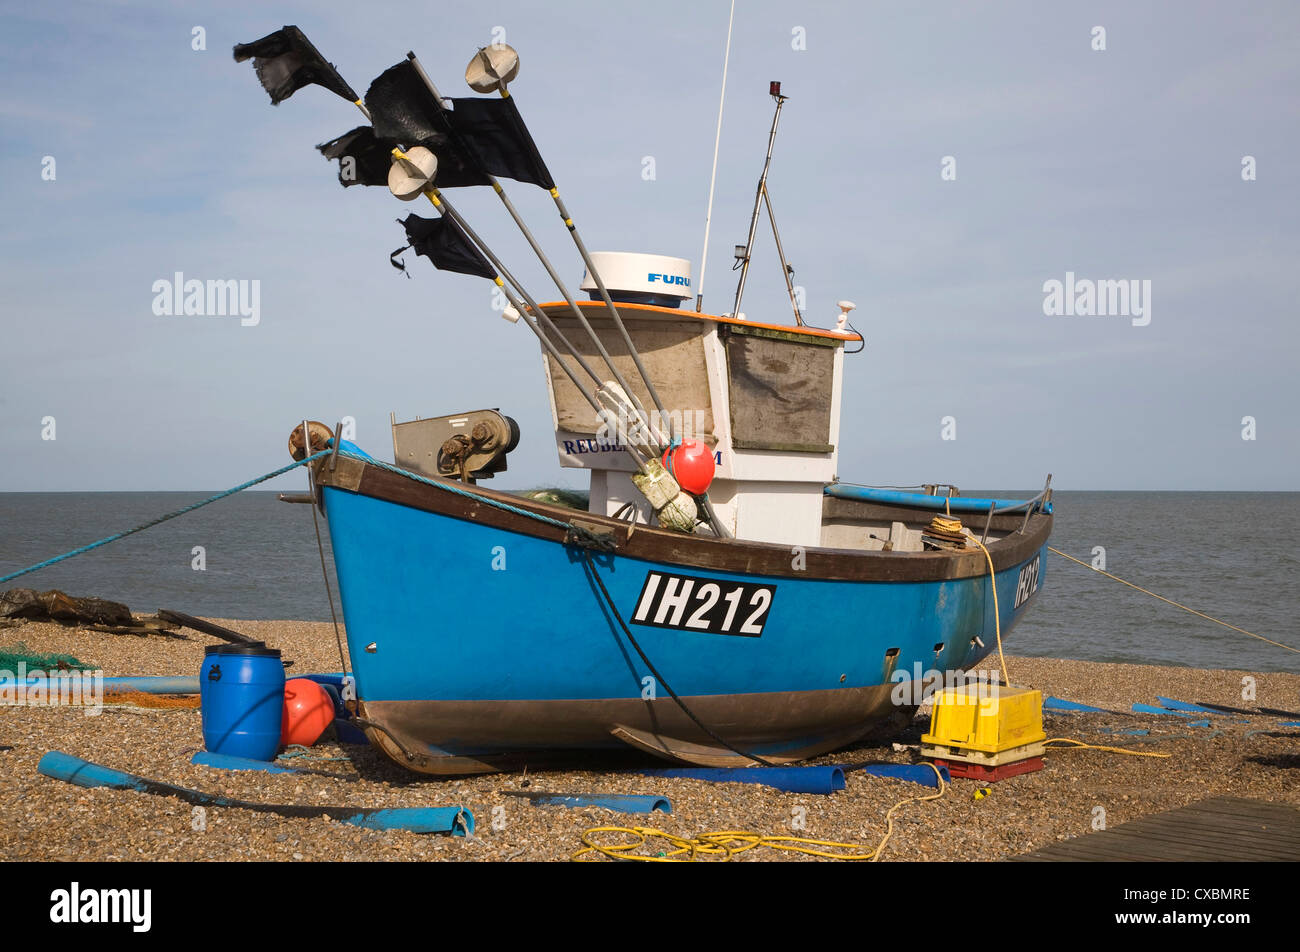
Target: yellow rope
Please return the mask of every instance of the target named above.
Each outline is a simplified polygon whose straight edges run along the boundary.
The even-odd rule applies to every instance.
[[[1003,683],[1009,685],[1010,681],[1007,673],[1000,632],[1000,618],[993,561],[987,547],[978,539],[972,535],[968,537],[984,552],[988,564],[990,581],[992,589],[995,612],[995,627],[997,648]]]
[[[960,535],[965,534],[965,538],[979,547],[985,554],[989,570],[989,575],[993,596],[995,615],[995,629],[997,646],[1003,684],[1010,684],[1004,657],[1000,632],[1000,611],[998,603],[994,565],[987,547],[971,533],[965,533],[960,519],[950,518],[936,515],[931,519],[930,528],[940,533],[955,534]]]
[[[961,534],[963,527],[960,519],[947,518],[935,515],[932,519],[930,525],[934,528],[943,532],[956,533]]]
[[[1300,648],[1278,642],[1230,624],[1219,619],[1157,594],[1096,567],[1089,563],[1069,555],[1049,545],[1049,551],[1093,570],[1105,576],[1190,613],[1238,632],[1290,651],[1300,653]]]
[[[1045,750],[1053,750],[1060,751],[1076,749],[1086,749],[1106,751],[1135,756],[1161,758],[1169,758],[1173,756],[1168,753],[1137,751],[1125,748],[1089,744],[1069,738],[1051,738],[1044,741]],[[1050,747],[1046,746],[1054,743],[1061,743],[1073,745],[1072,747]]]
[[[688,862],[700,857],[722,856],[724,862],[747,850],[760,847],[836,860],[861,861],[877,861],[893,835],[893,813],[908,803],[931,801],[941,798],[947,789],[942,774],[934,764],[926,764],[936,772],[938,791],[930,795],[906,798],[895,803],[886,813],[886,833],[876,848],[867,853],[853,852],[861,849],[862,845],[783,835],[765,835],[748,831],[725,831],[702,833],[690,839],[652,828],[605,826],[588,829],[581,837],[582,847],[571,856],[571,861],[592,861],[578,859],[586,854],[597,854],[613,859],[648,862]],[[637,838],[631,842],[608,844],[593,841],[592,836],[601,833],[621,833]],[[665,840],[671,849],[662,850],[656,855],[633,852],[655,839]],[[830,852],[813,847],[825,847],[843,852]]]

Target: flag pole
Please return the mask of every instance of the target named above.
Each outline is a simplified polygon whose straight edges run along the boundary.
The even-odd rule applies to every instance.
[[[545,253],[524,221],[497,178],[489,173],[487,177],[491,186],[568,304],[571,312],[589,336],[601,357],[614,376],[615,380],[627,394],[633,395],[632,388],[614,363],[611,356]],[[446,102],[412,50],[407,52],[407,58],[432,95],[442,104]],[[666,417],[635,349],[631,345],[624,332],[625,341],[650,394],[661,414],[661,421]],[[662,450],[667,446],[655,427],[647,427]],[[594,276],[594,268],[588,265]]]
[[[604,410],[595,397],[583,386],[558,349],[543,332],[543,328],[559,340],[582,369],[599,385],[602,381],[570,341],[554,324],[546,313],[490,248],[436,188],[430,188],[423,192],[441,216],[449,217],[491,263],[496,271],[492,279],[547,352],[551,356],[603,422]],[[489,176],[494,189],[512,213],[548,269],[554,273],[494,176]],[[626,392],[631,392],[580,311],[574,306],[577,314]],[[441,97],[412,53],[408,53],[412,63],[435,97],[441,101]],[[644,470],[644,461],[632,450],[629,440],[620,439],[639,470]],[[372,119],[370,111],[359,97],[354,104],[368,120]],[[659,437],[652,428],[646,427],[653,440],[659,441]],[[530,309],[536,316],[538,325],[528,318]],[[396,157],[405,158],[401,150],[393,150]],[[511,285],[518,294],[512,292]]]
[[[528,317],[529,310],[542,314],[536,303],[495,254],[450,204],[435,187],[431,186],[422,193],[434,206],[441,216],[449,219],[458,226],[479,251],[490,261],[494,270],[492,280],[502,291],[511,306],[515,309],[538,338],[546,352],[552,356],[577,389],[599,415],[602,409],[597,401],[584,387],[555,346]],[[591,370],[579,355],[574,353],[577,360],[590,375]],[[395,157],[405,159],[405,154],[399,149],[394,149]],[[564,336],[555,331],[563,342]],[[527,305],[520,300],[521,296],[527,301]]]
[[[559,351],[541,333],[539,329],[527,316],[531,310],[545,329],[556,336],[586,373],[599,384],[600,379],[564,335],[554,325],[536,301],[491,249],[436,187],[431,187],[423,193],[441,214],[451,219],[490,262],[497,273],[493,280],[502,290],[511,305],[535,333],[593,407],[599,411],[600,407],[586,391],[562,359]],[[511,286],[523,299],[523,303],[511,293]]]
[[[550,343],[526,317],[527,308],[514,297],[501,279],[501,273],[526,298],[545,328],[559,339],[580,366],[597,384],[601,383],[600,378],[567,338],[550,320],[522,286],[491,251],[443,198],[441,206],[427,191],[426,195],[442,215],[451,212],[453,219],[492,263],[499,273],[494,278],[495,283],[501,288],[511,306],[520,314],[542,343],[592,406],[599,412],[600,407],[576,379],[554,345]],[[372,119],[371,113],[360,97],[354,103],[368,121]],[[423,70],[415,63],[417,71],[424,78]],[[500,187],[494,180],[493,184],[500,194]],[[437,93],[430,83],[431,90],[437,97]]]
[[[549,192],[564,223],[617,329],[662,421],[669,420],[664,405],[640,356],[579,233],[575,223],[552,180]],[[511,99],[507,84],[518,73],[518,55],[510,46],[501,43],[490,48],[505,54],[506,65],[501,69],[496,68],[487,52],[488,48],[481,48],[477,57],[471,61],[471,69],[467,69],[466,81],[478,92],[498,91],[503,99]],[[485,73],[476,80],[471,77],[471,71],[480,56],[486,67]],[[636,396],[624,385],[630,399]],[[516,114],[522,124],[522,117],[515,109]],[[414,59],[414,53],[408,53],[409,58]]]
[[[548,353],[562,369],[578,391],[592,407],[600,421],[608,427],[611,411],[601,405],[596,396],[586,390],[572,370],[563,360],[563,356],[537,325],[528,319],[528,311],[532,310],[540,321],[567,346],[575,358],[594,379],[599,380],[564,336],[549,320],[542,309],[459,213],[452,206],[436,187],[431,186],[423,193],[439,212],[460,227],[466,236],[489,260],[498,273],[492,278]],[[618,441],[631,458],[638,471],[649,474],[646,459],[627,437],[620,433]],[[527,302],[528,308],[511,293],[511,284]],[[396,157],[403,158],[400,150],[393,150]]]
[[[671,489],[671,495],[654,511],[663,525],[691,533],[698,519],[697,507],[657,459],[662,437],[647,424],[645,411],[588,323],[494,177],[486,175],[597,346],[622,389],[622,396],[613,392],[613,383],[604,384],[524,287],[433,184],[437,163],[414,162],[398,144],[390,153],[419,177],[416,189],[395,184],[390,170],[389,187],[397,197],[409,199],[422,192],[480,257],[473,274],[488,272],[518,316],[523,318],[544,349],[592,407],[603,426],[609,426],[618,409],[618,439],[641,475],[633,475],[633,481],[652,503]],[[365,102],[296,27],[287,27],[251,44],[237,44],[233,52],[237,63],[252,58],[258,77],[276,105],[307,84],[321,85],[353,103],[373,126],[373,117]],[[663,418],[661,402],[608,294],[558,196],[558,190],[549,189],[612,314],[647,388]],[[542,328],[550,330],[598,386],[589,392]],[[622,414],[633,413],[639,426],[625,435],[622,431]],[[442,100],[417,61],[412,64],[441,107]],[[708,510],[709,521],[717,527],[716,517]],[[652,453],[648,458],[642,453],[643,447]]]
[[[671,421],[638,352],[604,283],[561,197],[557,187],[552,187],[549,191],[556,207],[604,303],[612,318],[658,412],[662,421],[667,421],[671,428]],[[509,98],[510,94],[504,87],[500,91],[502,98]]]

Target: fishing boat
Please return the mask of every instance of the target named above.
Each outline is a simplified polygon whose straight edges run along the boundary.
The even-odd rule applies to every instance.
[[[369,184],[386,184],[399,199],[430,198],[440,218],[404,222],[413,247],[442,267],[492,278],[510,302],[506,315],[537,336],[559,464],[590,477],[585,510],[486,487],[522,437],[516,422],[496,408],[392,421],[393,462],[378,458],[322,424],[303,421],[289,438],[295,459],[310,456],[311,498],[328,522],[355,686],[356,721],[379,750],[411,770],[444,776],[540,765],[584,751],[630,748],[675,762],[712,766],[791,763],[849,745],[883,723],[908,723],[920,696],[898,690],[931,674],[973,671],[1028,611],[1042,587],[1052,516],[1050,481],[1032,500],[971,498],[938,483],[908,491],[851,484],[838,478],[846,349],[863,348],[845,300],[829,328],[807,324],[772,220],[794,321],[742,311],[744,286],[761,210],[771,213],[767,177],[784,97],[772,83],[775,112],[747,241],[735,251],[740,278],[730,312],[706,313],[687,259],[629,252],[588,253],[505,87],[518,73],[518,56],[507,46],[480,49],[465,74],[475,92],[500,92],[506,121],[481,139],[487,99],[443,99],[413,55],[375,81],[364,100],[319,78],[334,68],[291,35],[245,48],[275,100],[279,49],[318,65],[309,79],[357,103],[374,123],[320,148],[341,163],[373,139],[380,152]],[[571,294],[507,199],[503,201],[556,283],[563,299],[539,304],[455,209],[443,190],[482,173],[501,196],[500,176],[547,187],[584,263],[583,301]]]

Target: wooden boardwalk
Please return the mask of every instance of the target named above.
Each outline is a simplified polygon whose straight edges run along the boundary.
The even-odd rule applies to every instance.
[[[1286,804],[1219,796],[1114,827],[1058,843],[1012,858],[1016,862],[1197,861],[1227,862],[1300,861],[1300,808]]]

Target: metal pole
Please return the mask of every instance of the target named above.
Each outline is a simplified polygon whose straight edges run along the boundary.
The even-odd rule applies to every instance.
[[[487,178],[493,189],[568,304],[573,314],[594,342],[597,349],[618,382],[626,390],[630,390],[574,299],[495,176],[488,174]],[[446,103],[437,88],[412,51],[408,51],[407,58],[429,90],[440,103]],[[597,384],[604,383],[591,370],[567,341],[573,353]]]
[[[792,271],[784,254],[771,203],[769,191],[764,184],[762,191],[763,196],[772,228],[779,257],[797,325],[802,327],[804,323],[797,301],[795,290],[792,279]]]
[[[558,188],[551,188],[550,193],[560,215],[563,220],[588,271],[596,284],[598,291],[608,310],[639,373],[648,393],[660,416],[660,421],[668,421],[668,415],[638,352],[629,335],[602,279],[584,244],[568,211],[559,195]],[[619,382],[630,395],[635,395],[620,377]],[[503,96],[508,94],[503,90]]]
[[[495,283],[500,287],[510,303],[520,314],[525,323],[534,333],[547,351],[552,356],[581,393],[598,413],[601,408],[595,398],[585,389],[559,352],[536,325],[528,319],[528,310],[532,310],[541,317],[545,316],[533,299],[464,219],[441,195],[437,189],[431,187],[425,194],[438,211],[453,220],[492,264],[498,273],[494,278]],[[528,303],[528,308],[512,293],[511,284]],[[552,325],[549,329],[564,341],[563,337]],[[580,363],[583,359],[575,353]]]
[[[543,326],[558,338],[585,372],[599,384],[600,378],[559,330],[491,250],[434,188],[425,194],[441,214],[447,214],[456,222],[475,245],[490,261],[499,273],[493,279],[506,296],[508,301],[538,338],[540,342],[595,410],[599,413],[601,408],[593,396],[586,391],[555,347],[527,317],[527,311],[532,308]],[[441,101],[441,97],[412,53],[408,53],[418,73],[424,80],[434,95]],[[526,308],[511,291],[506,282],[514,286],[529,303],[530,308]],[[361,99],[354,103],[368,120],[373,117]],[[493,179],[499,193],[513,211],[500,188]]]
[[[755,238],[759,215],[765,189],[765,184],[771,162],[780,114],[786,97],[777,92],[773,95],[776,100],[776,108],[770,132],[767,151],[756,194],[754,209],[752,216],[733,309],[732,316],[738,318],[752,252],[752,246]]]
[[[548,191],[580,255],[600,294],[654,405],[660,416],[661,421],[668,420],[668,415],[638,352],[629,335],[601,277],[584,244],[573,220],[560,196],[558,188],[554,187]],[[609,359],[604,347],[593,332],[593,339],[601,353],[605,357],[619,384],[629,395],[635,397],[634,393]],[[510,92],[503,85],[499,91],[502,98],[510,98]]]

